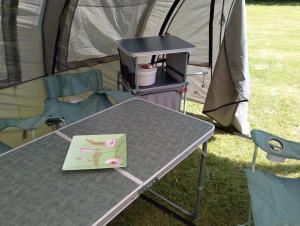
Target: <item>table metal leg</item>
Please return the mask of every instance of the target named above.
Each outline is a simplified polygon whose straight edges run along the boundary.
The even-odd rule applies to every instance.
[[[186,109],[187,95],[187,85],[185,85],[184,88],[184,102],[183,109],[183,113],[186,114]]]
[[[249,211],[248,215],[249,213],[248,217],[248,221],[247,226],[251,226],[252,224],[252,210],[251,201],[249,201]]]
[[[117,90],[119,91],[120,90],[121,80],[121,75],[122,77],[121,72],[118,72],[117,75]]]
[[[137,77],[138,75],[138,59],[136,56],[134,59],[134,63],[135,67],[134,65],[135,69],[134,67],[135,75],[135,90],[134,88],[135,93],[138,92],[139,86]]]
[[[198,177],[197,186],[197,191],[196,195],[195,206],[194,210],[193,217],[194,220],[198,220],[200,216],[201,193],[202,193],[204,185],[205,166],[206,162],[207,148],[207,141],[203,143],[202,148],[202,152],[201,156],[199,173]]]
[[[188,226],[196,226],[196,224],[195,224],[189,220],[182,216],[172,211],[172,210],[156,201],[143,194],[142,196],[141,194],[142,199],[153,205],[157,208],[159,209],[170,216],[179,221]]]
[[[197,181],[196,194],[194,210],[190,212],[172,201],[166,198],[160,194],[150,189],[147,189],[147,191],[157,198],[171,206],[179,211],[184,215],[189,218],[192,218],[194,222],[195,221],[199,220],[200,214],[201,194],[203,190],[204,184],[205,169],[207,150],[207,145],[207,141],[203,143],[202,147],[201,158],[199,168],[199,172]],[[183,218],[176,213],[169,209],[168,211],[171,213],[170,215],[188,225],[194,225],[192,222],[186,219],[184,220],[180,219]],[[167,207],[161,207],[162,205],[153,200],[149,203],[156,203],[155,206],[161,209],[168,209]],[[143,194],[142,196],[145,200],[149,202],[149,198],[150,200],[152,199],[148,197]]]

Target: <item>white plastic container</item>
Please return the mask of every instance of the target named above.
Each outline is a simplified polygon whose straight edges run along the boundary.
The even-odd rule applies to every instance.
[[[140,64],[139,63],[138,68],[137,82],[139,86],[149,86],[154,84],[156,79],[156,76],[157,68],[155,65],[147,64]]]

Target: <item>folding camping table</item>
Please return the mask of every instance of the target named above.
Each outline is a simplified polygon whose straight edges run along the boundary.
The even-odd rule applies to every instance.
[[[196,206],[192,216],[199,217],[200,195],[202,190],[207,142],[214,132],[214,126],[207,122],[159,106],[139,99],[132,99],[100,112],[10,151],[0,155],[0,170],[1,174],[0,181],[0,214],[1,224],[8,225],[105,225],[109,222],[123,210],[141,194],[195,150],[199,145],[203,144],[199,176],[197,188]],[[62,167],[71,139],[74,135],[103,134],[110,134],[113,133],[127,133],[127,168],[72,171],[61,171]]]

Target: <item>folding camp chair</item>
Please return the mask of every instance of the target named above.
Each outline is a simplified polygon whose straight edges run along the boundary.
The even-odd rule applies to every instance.
[[[65,125],[76,121],[114,105],[116,103],[120,103],[133,97],[133,95],[124,92],[105,90],[102,85],[102,77],[99,70],[90,70],[92,71],[68,75],[61,75],[49,76],[44,79],[46,88],[47,97],[45,103],[45,109],[44,116],[48,117],[47,122],[49,124],[55,123],[53,124],[61,123]],[[89,94],[87,98],[77,97],[83,94]],[[65,97],[70,100],[66,102]]]
[[[32,138],[35,139],[35,131],[41,124],[46,123],[49,125],[54,127],[55,129],[64,125],[74,122],[111,106],[129,99],[134,96],[125,92],[105,90],[102,87],[102,78],[99,70],[92,70],[90,71],[81,73],[66,75],[57,75],[49,76],[44,78],[47,97],[45,101],[45,105],[44,114],[32,117],[20,119],[0,119],[0,131],[8,127],[15,127],[21,129],[25,133],[29,131],[32,133]],[[87,93],[90,95],[84,99],[78,99],[78,94]],[[68,102],[62,99],[62,98],[70,97],[71,102]],[[8,146],[1,145],[3,149],[7,150]]]
[[[31,130],[32,138],[35,139],[35,130],[39,125],[47,120],[47,118],[43,116],[36,116],[34,117],[33,117],[22,119],[17,120],[17,119],[8,118],[4,119],[0,119],[0,132],[8,127],[14,127],[22,130],[24,135]],[[10,150],[13,148],[4,143],[0,141],[0,154],[1,154]]]
[[[27,132],[31,132],[32,139],[35,139],[35,131],[37,128],[39,126],[47,120],[47,117],[43,115],[39,116],[36,116],[27,118],[19,119],[14,119],[10,118],[0,119],[0,131],[1,131],[9,127],[14,127],[19,129],[23,131],[23,134],[26,134]],[[11,149],[11,147],[5,144],[0,141],[0,153],[3,152],[5,152]]]
[[[248,182],[248,187],[250,195],[250,204],[249,211],[248,226],[252,225],[253,222],[255,226],[300,226],[300,179],[280,177],[272,174],[255,168],[255,165],[258,147],[267,153],[267,158],[270,160],[283,162],[285,158],[300,160],[300,144],[259,130],[253,130],[251,133],[255,146],[251,169],[246,169],[246,174]]]

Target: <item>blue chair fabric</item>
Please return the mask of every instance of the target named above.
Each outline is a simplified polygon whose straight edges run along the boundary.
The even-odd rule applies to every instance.
[[[57,118],[62,119],[67,125],[88,116],[112,106],[115,103],[120,103],[133,97],[133,95],[124,92],[107,90],[103,88],[101,74],[99,70],[91,70],[87,72],[68,75],[61,75],[49,76],[45,78],[45,84],[47,93],[47,97],[45,103],[45,110],[44,114],[50,119]],[[77,103],[72,103],[63,101],[59,98],[63,97],[74,96],[87,92],[91,93],[89,97]]]
[[[300,144],[296,142],[288,140],[260,130],[252,130],[251,132],[251,136],[253,140],[254,143],[264,151],[268,153],[276,156],[281,157],[292,159],[296,159],[300,160]],[[271,140],[275,140],[279,141],[282,145],[283,149],[279,152],[274,150],[269,146],[268,141]]]
[[[46,123],[50,125],[59,121],[63,121],[63,123],[69,124],[105,109],[115,104],[120,103],[134,97],[134,96],[129,93],[118,91],[107,90],[103,88],[101,72],[98,70],[89,70],[91,71],[81,73],[62,75],[56,75],[48,76],[44,78],[46,93],[46,96],[44,114],[36,116],[17,120],[8,118],[4,119],[0,119],[0,131],[8,127],[15,127],[25,131],[36,130],[41,124]],[[74,96],[88,92],[90,95],[85,99],[76,103],[72,103],[61,100],[62,97]],[[4,144],[3,149],[4,151]]]
[[[11,149],[13,149],[11,147],[5,144],[0,141],[0,154],[1,154],[10,150]]]
[[[253,157],[252,168],[245,170],[248,183],[248,188],[250,195],[251,204],[250,206],[253,219],[255,226],[300,226],[300,178],[290,178],[277,176],[271,173],[259,169],[255,169],[256,153],[258,149],[255,149]],[[300,144],[260,130],[252,130],[251,133],[253,141],[257,147],[269,154],[284,158],[295,159],[300,159]],[[279,151],[274,150],[268,141],[274,140],[280,143],[283,149]],[[247,225],[251,226],[251,219],[250,217]]]
[[[246,174],[248,182],[248,186],[252,207],[253,219],[256,226],[300,226],[300,179],[280,177],[276,176],[271,173],[256,169],[253,173],[251,169],[246,169]]]

